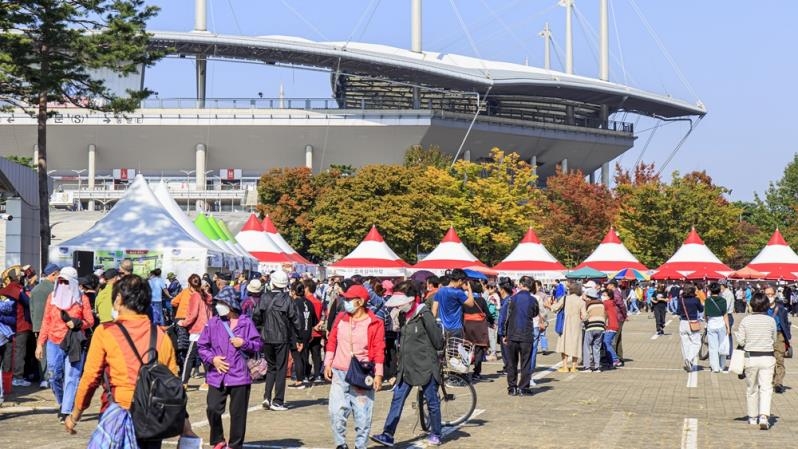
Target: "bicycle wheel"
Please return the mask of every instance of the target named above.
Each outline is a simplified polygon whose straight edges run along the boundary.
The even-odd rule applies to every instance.
[[[446,373],[444,377],[445,389],[446,393],[443,392],[444,388],[439,388],[437,395],[440,403],[441,419],[442,426],[455,426],[461,424],[469,419],[472,415],[476,407],[476,392],[474,386],[469,382],[465,376],[455,373]],[[419,405],[419,417],[421,426],[424,431],[430,431],[430,426],[428,404],[423,395],[423,391],[419,388],[417,402]]]
[[[707,360],[709,357],[709,353],[707,336],[707,332],[705,330],[702,334],[701,340],[701,344],[698,356],[700,360]]]

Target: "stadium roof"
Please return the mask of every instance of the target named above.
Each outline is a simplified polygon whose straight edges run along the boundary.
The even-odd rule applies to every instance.
[[[204,55],[209,58],[260,61],[269,64],[285,64],[322,68],[345,74],[374,77],[444,89],[485,93],[489,87],[492,95],[511,95],[545,97],[609,106],[611,112],[622,110],[650,116],[671,118],[707,114],[704,106],[606,81],[518,64],[486,60],[448,53],[423,52],[419,53],[404,49],[382,45],[350,42],[317,42],[297,37],[279,36],[251,36],[219,35],[206,32],[154,32],[151,41],[153,47],[181,55]]]

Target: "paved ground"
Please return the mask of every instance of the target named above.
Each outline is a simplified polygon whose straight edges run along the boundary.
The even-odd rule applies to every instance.
[[[745,422],[745,383],[728,374],[713,374],[706,368],[691,376],[681,369],[676,319],[668,324],[665,337],[653,338],[654,322],[644,314],[633,317],[624,329],[624,351],[628,361],[625,368],[604,373],[559,373],[547,368],[560,361],[555,354],[540,356],[537,394],[532,397],[507,397],[503,378],[478,384],[477,415],[463,427],[446,430],[445,446],[455,448],[643,448],[717,448],[793,447],[798,437],[797,392],[793,389],[775,397],[773,403],[774,427],[766,432],[753,429]],[[291,411],[269,412],[258,408],[264,385],[258,384],[253,387],[252,408],[248,418],[247,449],[288,447],[333,448],[326,409],[327,385],[286,393]],[[68,436],[55,419],[52,396],[48,391],[23,389],[0,409],[0,449],[83,448],[95,424],[96,409],[87,412],[76,436]],[[409,399],[396,437],[403,447],[426,447]],[[190,392],[190,410],[197,431],[207,439],[208,428],[204,420],[204,392]],[[380,431],[391,397],[391,392],[379,392],[375,407],[373,432]],[[798,363],[788,358],[786,385],[798,385]],[[486,366],[485,373],[494,373],[500,366],[492,362]],[[166,442],[165,448],[175,448],[175,442]]]

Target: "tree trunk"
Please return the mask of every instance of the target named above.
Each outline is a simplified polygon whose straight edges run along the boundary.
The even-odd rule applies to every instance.
[[[47,140],[46,130],[47,114],[47,92],[40,92],[39,96],[37,117],[38,171],[39,209],[40,231],[41,270],[47,265],[49,257],[50,234],[49,213],[49,197],[47,163],[47,148],[46,144]],[[42,62],[42,72],[44,72],[46,63]]]

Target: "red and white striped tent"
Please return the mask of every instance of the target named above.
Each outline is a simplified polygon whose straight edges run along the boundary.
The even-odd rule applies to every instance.
[[[512,252],[502,261],[492,268],[498,271],[500,276],[507,276],[515,278],[527,275],[539,279],[547,280],[564,278],[565,267],[550,253],[540,241],[534,230],[530,227],[524,237]]]
[[[609,274],[614,273],[626,268],[631,268],[640,271],[647,271],[648,269],[627,249],[612,226],[609,230],[602,241],[594,251],[580,264],[574,268],[579,269],[588,266],[597,270],[605,272]]]
[[[330,265],[327,270],[328,276],[336,275],[347,276],[358,274],[366,276],[387,277],[404,277],[406,273],[406,268],[410,266],[396,254],[387,244],[375,226],[372,226],[369,232],[363,240],[355,249],[342,259]]]
[[[777,228],[774,233],[764,248],[760,252],[747,266],[747,267],[766,274],[765,279],[772,280],[794,280],[798,279],[798,256],[792,248],[787,243]]]
[[[734,271],[729,267],[721,262],[704,243],[694,228],[692,228],[683,244],[670,259],[657,269],[658,271],[667,268],[671,270],[676,271],[688,277],[695,272],[709,273],[716,272],[722,277],[726,277]]]
[[[262,229],[270,239],[276,243],[280,249],[290,257],[294,262],[308,266],[314,265],[313,264],[293,249],[281,235],[276,228],[269,216],[267,214],[262,221]]]
[[[262,272],[281,269],[284,263],[293,264],[294,260],[287,254],[281,250],[277,244],[262,231],[262,226],[257,217],[252,213],[249,218],[235,238],[240,243],[243,248],[259,261],[258,269]]]
[[[467,268],[474,269],[478,267],[487,268],[487,266],[476,258],[466,247],[462,242],[453,227],[450,227],[443,239],[435,249],[410,269],[411,272],[422,270],[427,270],[441,276],[447,270],[458,268],[464,269]]]

